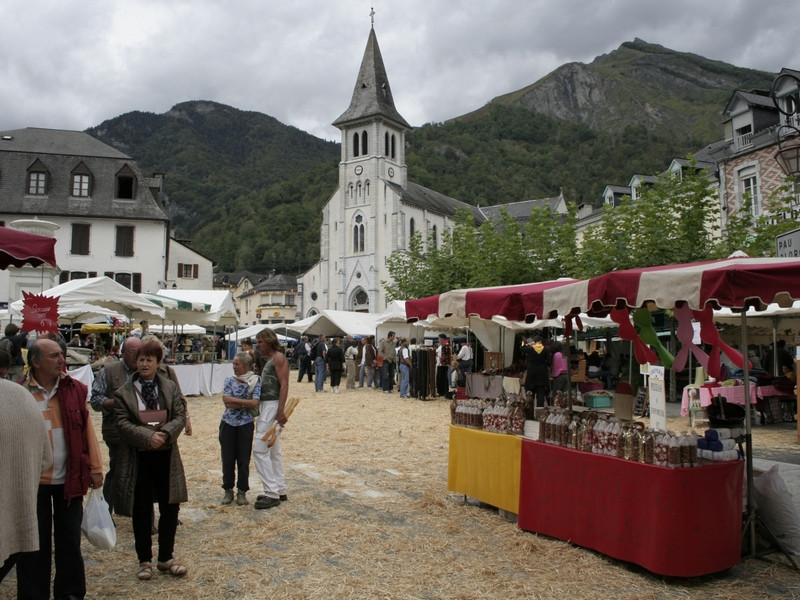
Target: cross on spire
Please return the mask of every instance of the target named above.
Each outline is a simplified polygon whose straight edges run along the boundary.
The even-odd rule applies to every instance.
[[[374,2],[371,7],[370,17],[371,19],[371,27],[375,28],[374,27],[374,17],[375,13],[374,8]]]

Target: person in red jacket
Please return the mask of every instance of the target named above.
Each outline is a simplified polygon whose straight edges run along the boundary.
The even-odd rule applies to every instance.
[[[34,397],[45,421],[53,451],[53,467],[41,475],[37,498],[37,517],[39,532],[39,551],[21,555],[17,563],[18,598],[48,600],[50,596],[51,566],[54,546],[56,568],[53,586],[53,598],[84,598],[86,594],[86,581],[81,546],[81,525],[83,514],[83,498],[89,487],[100,488],[104,482],[100,449],[87,407],[88,387],[63,372],[65,358],[59,343],[42,336],[34,342],[28,352],[29,373],[21,383]]]

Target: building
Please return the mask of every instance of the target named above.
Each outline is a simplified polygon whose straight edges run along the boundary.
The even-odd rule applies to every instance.
[[[442,232],[452,226],[454,217],[459,210],[469,209],[478,225],[486,219],[479,209],[414,183],[408,179],[405,157],[405,134],[411,127],[396,109],[374,28],[370,31],[349,108],[332,123],[341,131],[341,158],[339,166],[339,185],[322,209],[322,222],[320,230],[320,260],[297,279],[298,308],[296,317],[303,318],[325,309],[371,312],[382,312],[388,306],[383,283],[391,278],[384,258],[394,252],[408,249],[412,234],[419,232],[424,240],[440,241]]]
[[[292,323],[296,320],[297,308],[297,279],[291,275],[275,274],[265,279],[234,297],[234,301],[240,316],[240,326],[245,327],[260,324]]]
[[[0,132],[0,223],[10,227],[14,221],[42,220],[53,224],[52,234],[57,240],[55,250],[60,272],[51,281],[42,281],[38,287],[27,291],[38,292],[69,280],[104,275],[135,291],[154,291],[165,286],[159,283],[169,279],[170,229],[162,198],[164,176],[145,177],[131,157],[82,132],[34,128]],[[0,289],[4,294],[0,301],[8,301],[8,273],[0,275]]]

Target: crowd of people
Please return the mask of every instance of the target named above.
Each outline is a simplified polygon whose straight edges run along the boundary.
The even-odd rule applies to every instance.
[[[305,377],[309,383],[314,383],[316,392],[324,392],[327,380],[330,393],[340,393],[341,381],[345,377],[345,389],[365,388],[379,390],[387,394],[393,393],[396,385],[401,398],[408,398],[411,362],[411,350],[417,339],[398,337],[391,331],[376,344],[375,336],[364,336],[358,340],[349,335],[342,338],[328,338],[323,334],[312,340],[304,334],[294,347],[293,352],[298,367],[297,382],[302,382]]]
[[[0,395],[0,441],[4,458],[0,472],[0,498],[5,508],[0,527],[0,581],[16,566],[18,599],[85,598],[87,591],[81,543],[84,498],[90,489],[101,490],[111,513],[131,518],[138,580],[151,580],[156,570],[180,578],[190,569],[174,554],[180,507],[189,498],[179,444],[181,434],[192,435],[187,405],[174,370],[164,363],[165,344],[154,335],[128,335],[119,349],[119,359],[101,364],[90,388],[66,372],[67,343],[58,333],[43,333],[32,339],[15,325],[8,325],[0,349]],[[267,328],[256,336],[256,350],[239,352],[233,359],[234,375],[226,379],[222,399],[224,406],[219,431],[224,493],[222,504],[232,504],[234,486],[238,506],[247,504],[251,452],[264,489],[253,504],[256,509],[269,509],[287,499],[279,435],[269,444],[266,435],[273,423],[284,426],[290,367],[275,333]],[[108,450],[108,470],[104,475],[101,448],[92,423],[90,408],[102,415],[101,433]],[[16,359],[25,349],[25,358],[19,366]],[[154,561],[153,538],[158,545]]]

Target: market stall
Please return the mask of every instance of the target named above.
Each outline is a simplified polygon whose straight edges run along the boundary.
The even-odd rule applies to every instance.
[[[660,348],[658,355],[648,345],[653,338],[644,336],[645,331],[627,330],[623,333],[633,341],[638,363],[661,361],[666,368],[683,369],[690,353],[694,355],[711,376],[720,379],[720,354],[724,353],[743,370],[743,380],[749,380],[749,364],[737,351],[724,344],[713,322],[713,310],[726,307],[740,311],[742,337],[740,347],[747,348],[747,308],[763,309],[771,303],[789,307],[800,295],[800,261],[784,258],[760,258],[736,257],[722,260],[616,271],[578,283],[556,288],[545,300],[543,316],[574,314],[585,312],[591,314],[632,315],[637,324],[650,322],[646,315],[648,308],[672,309],[678,322],[677,336],[683,347],[674,358]],[[748,386],[744,386],[745,426],[744,441],[747,475],[746,548],[749,555],[756,555],[756,529],[759,521],[754,501],[752,461],[751,412],[752,397]],[[712,347],[710,355],[692,342],[692,319],[701,323],[700,339]],[[720,501],[737,502],[731,496]]]

